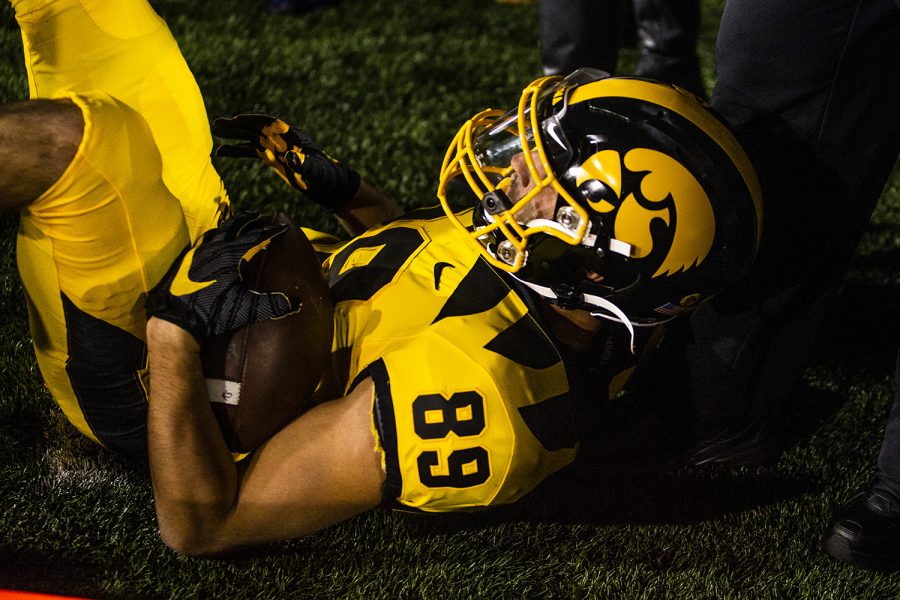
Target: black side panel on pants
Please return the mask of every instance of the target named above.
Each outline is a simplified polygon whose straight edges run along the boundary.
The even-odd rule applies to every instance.
[[[146,344],[133,335],[77,309],[68,297],[62,294],[68,339],[68,353],[67,372],[83,413],[91,429],[100,441],[111,450],[133,458],[144,458],[147,453],[146,427],[147,411],[146,392],[137,373],[147,365]]]

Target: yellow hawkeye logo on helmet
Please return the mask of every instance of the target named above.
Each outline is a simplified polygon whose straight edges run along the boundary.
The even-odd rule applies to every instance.
[[[665,224],[672,235],[667,255],[653,276],[670,275],[699,265],[709,253],[715,236],[715,216],[708,196],[696,178],[680,163],[666,154],[647,148],[636,148],[626,152],[623,158],[617,150],[606,149],[592,155],[581,166],[581,171],[576,180],[577,185],[593,179],[601,182],[615,193],[618,200],[615,204],[607,199],[587,200],[592,209],[602,214],[612,215],[614,219],[614,237],[631,245],[633,258],[647,257],[654,249],[655,244],[665,242],[653,238],[651,223],[658,218]],[[638,190],[623,190],[623,168],[635,174],[642,174]],[[680,222],[691,226],[679,226]]]
[[[672,86],[635,78],[615,78],[599,71],[580,69],[563,78],[541,78],[523,89],[517,106],[508,111],[484,110],[462,126],[445,153],[437,194],[447,216],[492,267],[510,273],[536,293],[564,309],[581,308],[598,317],[640,326],[652,326],[674,317],[738,280],[751,265],[760,240],[762,217],[761,191],[752,164],[727,126],[691,94]],[[447,192],[470,191],[474,196],[456,205],[475,206],[470,223],[458,218]]]

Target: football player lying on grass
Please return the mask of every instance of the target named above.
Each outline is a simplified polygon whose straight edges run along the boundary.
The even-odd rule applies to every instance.
[[[319,247],[334,309],[330,354],[324,373],[310,372],[317,386],[312,406],[236,464],[213,413],[201,366],[204,344],[262,319],[266,323],[308,309],[288,293],[253,293],[240,278],[243,265],[286,233],[283,226],[245,215],[227,220],[231,205],[209,158],[211,143],[202,98],[166,26],[145,2],[138,0],[93,5],[90,15],[77,0],[54,3],[16,1],[16,17],[29,23],[23,31],[33,99],[0,110],[0,211],[19,210],[18,264],[29,305],[32,336],[42,375],[69,421],[90,438],[126,455],[141,456],[147,442],[160,531],[167,544],[185,554],[210,555],[309,533],[379,505],[433,512],[476,509],[513,502],[573,460],[591,407],[621,389],[647,330],[689,309],[738,277],[752,259],[759,235],[759,189],[747,158],[725,127],[693,96],[669,86],[578,70],[566,79],[542,78],[525,88],[515,110],[481,112],[463,125],[446,154],[437,189],[441,207],[420,210],[367,230],[397,209],[296,130],[273,118],[247,114],[216,122],[216,133],[243,141],[219,152],[260,157],[295,187],[337,215],[358,237],[343,244]],[[294,345],[280,357],[291,369],[307,364]],[[23,140],[38,140],[44,154],[21,152]],[[454,204],[453,196],[465,190],[465,205]],[[36,35],[45,27],[59,35]]]
[[[563,80],[541,79],[524,91],[518,109],[506,115],[489,110],[465,124],[449,149],[438,188],[443,210],[418,211],[371,230],[333,251],[324,263],[336,311],[331,363],[317,394],[326,398],[285,427],[236,468],[208,407],[197,338],[159,313],[148,324],[152,393],[149,421],[151,460],[161,533],[169,545],[183,552],[209,554],[272,540],[301,536],[381,504],[435,512],[472,509],[513,502],[550,474],[574,460],[580,425],[589,388],[616,391],[622,382],[613,379],[633,364],[634,327],[657,325],[711,293],[750,262],[758,234],[758,191],[748,162],[726,131],[694,98],[669,87],[583,71]],[[333,195],[309,193],[347,179],[348,169],[321,153],[303,134],[268,116],[242,115],[214,122],[214,134],[248,140],[243,144],[220,147],[219,154],[258,156],[312,199],[324,204]],[[702,167],[713,157],[719,166],[714,184],[701,185],[697,165],[681,163],[699,150],[684,151],[685,140],[653,136],[666,122],[704,132]],[[447,194],[458,177],[474,192],[474,207],[455,214]],[[610,322],[629,332],[616,350],[604,359],[596,349],[614,336]],[[646,119],[631,128],[621,115]],[[354,202],[342,208],[352,218]],[[598,111],[606,103],[618,113]]]

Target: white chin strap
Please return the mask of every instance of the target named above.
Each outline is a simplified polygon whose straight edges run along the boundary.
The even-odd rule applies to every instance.
[[[634,355],[635,332],[634,325],[623,311],[610,301],[598,296],[590,294],[582,294],[582,303],[597,308],[604,309],[613,315],[600,312],[590,312],[592,316],[606,319],[615,322],[620,322],[626,326],[630,336],[630,351]],[[514,274],[511,274],[515,279],[536,292],[543,297],[553,300],[559,296],[549,287],[538,285],[521,279]]]
[[[634,355],[635,331],[635,325],[619,307],[602,297],[590,294],[582,294],[582,304],[608,311],[612,315],[601,312],[590,312],[592,316],[624,324],[630,334],[630,351]],[[561,232],[566,236],[571,236],[573,232],[554,220],[548,219],[535,219],[528,222],[526,226],[530,228],[542,227],[555,229]],[[511,273],[514,278],[543,297],[553,300],[557,298],[557,294],[549,287],[538,285],[524,280]],[[612,238],[609,249],[625,256],[631,256],[633,246]],[[493,216],[485,212],[484,216],[488,222],[494,222]],[[585,243],[590,246],[596,238],[590,240],[586,239]]]

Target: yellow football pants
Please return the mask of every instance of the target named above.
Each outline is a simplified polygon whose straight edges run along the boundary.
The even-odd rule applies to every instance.
[[[136,456],[145,453],[146,380],[144,294],[156,284],[183,247],[217,222],[221,210],[227,209],[227,195],[209,159],[212,144],[206,113],[198,87],[164,21],[142,0],[13,0],[22,33],[31,98],[69,97],[81,109],[86,127],[77,154],[59,181],[22,211],[17,242],[17,261],[27,298],[33,342],[41,372],[53,396],[69,420],[85,435],[119,452]]]

